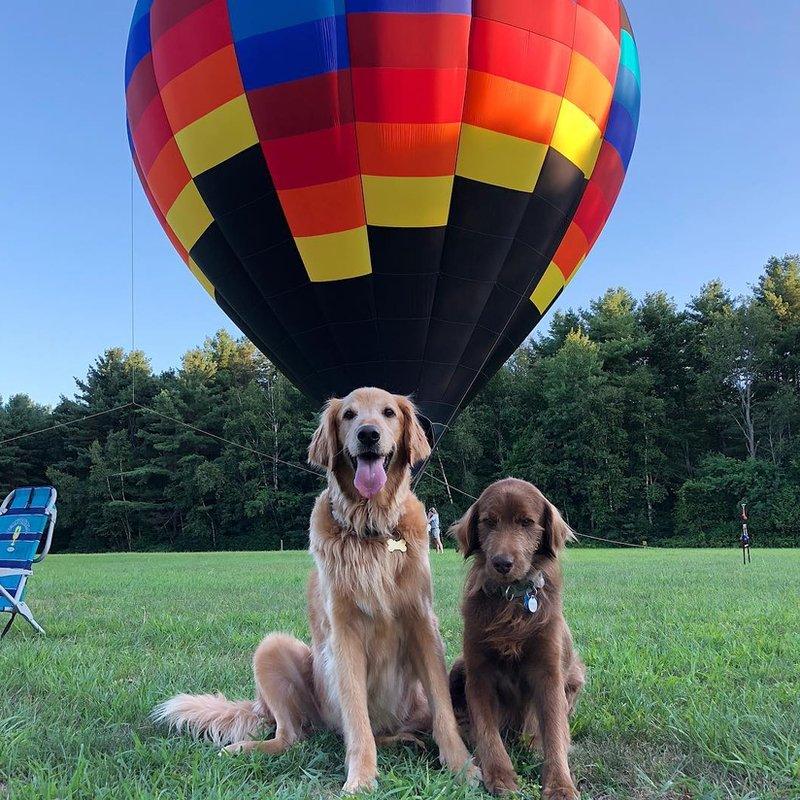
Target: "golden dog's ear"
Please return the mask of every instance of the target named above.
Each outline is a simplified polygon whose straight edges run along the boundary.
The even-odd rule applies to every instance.
[[[415,406],[407,397],[397,396],[397,400],[403,419],[403,442],[409,464],[413,466],[426,459],[431,453],[431,448],[423,428],[418,419]]]
[[[455,538],[458,544],[458,549],[465,559],[468,558],[480,549],[480,545],[478,529],[478,520],[479,516],[478,507],[478,502],[475,502],[460,519],[450,527],[448,533]]]
[[[539,548],[539,552],[555,559],[563,549],[568,541],[576,541],[575,534],[563,519],[557,508],[550,502],[545,499],[543,522],[544,534]]]
[[[333,469],[334,461],[339,449],[338,434],[338,413],[341,407],[341,400],[332,397],[327,403],[321,415],[320,423],[312,437],[308,452],[308,463],[326,469]]]

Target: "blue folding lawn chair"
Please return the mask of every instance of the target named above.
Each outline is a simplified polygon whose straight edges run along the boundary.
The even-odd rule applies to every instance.
[[[43,628],[36,622],[25,600],[26,584],[32,572],[32,565],[43,560],[49,552],[57,516],[56,506],[57,492],[53,487],[17,488],[7,496],[0,507],[0,612],[7,612],[11,615],[0,636],[4,638],[17,615],[21,616],[37,631],[44,634]],[[39,553],[39,548],[44,537],[44,545]]]

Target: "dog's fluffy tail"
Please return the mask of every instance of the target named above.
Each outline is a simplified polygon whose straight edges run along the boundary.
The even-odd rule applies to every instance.
[[[250,739],[257,730],[265,725],[273,724],[272,716],[261,701],[237,700],[229,700],[223,695],[218,693],[194,695],[180,693],[158,705],[151,714],[154,721],[168,725],[170,729],[178,733],[186,731],[198,739],[206,739],[220,746]]]

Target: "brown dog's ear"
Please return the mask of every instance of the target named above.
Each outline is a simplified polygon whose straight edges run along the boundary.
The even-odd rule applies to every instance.
[[[450,527],[448,533],[455,538],[458,544],[458,549],[465,559],[468,558],[480,549],[480,545],[478,529],[478,519],[479,515],[477,502],[475,502],[460,519]]]
[[[339,449],[337,426],[338,413],[341,406],[341,400],[334,398],[328,401],[321,415],[320,423],[312,437],[308,452],[308,462],[312,465],[326,469],[333,469],[334,461]]]
[[[550,502],[545,499],[545,504],[543,522],[544,534],[539,548],[539,552],[552,558],[557,558],[559,554],[564,548],[567,542],[576,540],[574,533],[564,520],[556,507]]]
[[[397,396],[397,400],[403,419],[403,442],[409,464],[413,466],[425,460],[431,453],[431,448],[423,428],[418,419],[415,406],[407,397]]]

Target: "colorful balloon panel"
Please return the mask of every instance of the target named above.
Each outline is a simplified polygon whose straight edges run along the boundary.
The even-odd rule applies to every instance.
[[[611,213],[630,161],[639,117],[640,79],[637,52],[628,18],[618,0],[140,0],[133,14],[126,65],[128,126],[134,162],[156,215],[190,269],[241,330],[303,390],[319,401],[362,384],[415,395],[424,413],[438,426],[444,426],[525,339],[580,267]]]

